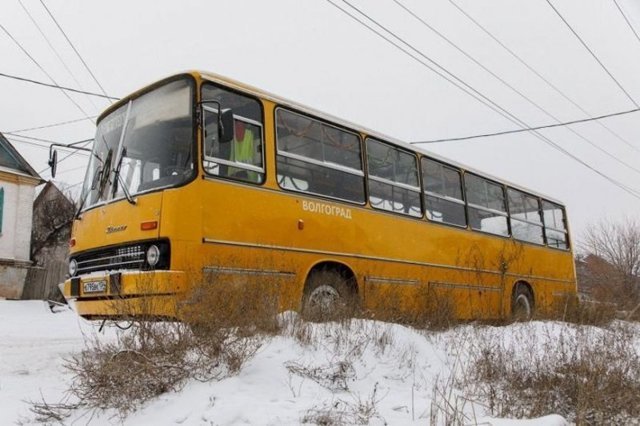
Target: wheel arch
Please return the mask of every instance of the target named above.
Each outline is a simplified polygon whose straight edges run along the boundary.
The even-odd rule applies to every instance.
[[[345,263],[330,259],[317,261],[307,272],[303,290],[303,295],[307,291],[310,280],[313,274],[322,271],[332,271],[338,273],[343,277],[353,295],[359,295],[358,283],[356,275],[352,268]]]
[[[531,297],[531,307],[532,311],[535,310],[536,304],[536,294],[531,283],[522,279],[518,279],[513,285],[511,289],[511,293],[510,302],[512,309],[517,294],[523,289],[528,292]]]

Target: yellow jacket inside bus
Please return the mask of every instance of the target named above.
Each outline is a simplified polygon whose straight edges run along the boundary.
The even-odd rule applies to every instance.
[[[546,314],[577,292],[566,210],[558,201],[422,151],[413,146],[228,79],[210,73],[190,72],[159,81],[114,104],[99,117],[92,153],[82,192],[82,206],[73,227],[68,281],[64,283],[64,296],[74,300],[78,314],[88,318],[115,318],[142,315],[168,319],[178,317],[178,307],[196,289],[234,286],[240,294],[251,286],[266,284],[278,297],[279,309],[303,311],[314,306],[329,307],[345,300],[372,314],[385,310],[416,316],[446,306],[459,319],[505,318],[517,312]]]

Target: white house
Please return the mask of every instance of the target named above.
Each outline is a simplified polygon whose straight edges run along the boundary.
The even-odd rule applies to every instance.
[[[33,264],[30,260],[30,243],[31,237],[33,204],[36,186],[44,182],[41,178],[20,154],[15,149],[5,137],[0,133],[0,298],[20,298],[22,294],[28,269]]]

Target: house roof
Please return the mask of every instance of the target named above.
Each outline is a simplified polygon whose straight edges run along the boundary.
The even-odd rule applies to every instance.
[[[42,189],[39,193],[34,201],[34,209],[40,204],[48,199],[57,198],[64,200],[70,207],[74,206],[73,202],[53,183],[53,181],[49,180]]]
[[[0,167],[2,167],[14,170],[40,180],[40,184],[45,182],[40,176],[4,136],[0,132]]]

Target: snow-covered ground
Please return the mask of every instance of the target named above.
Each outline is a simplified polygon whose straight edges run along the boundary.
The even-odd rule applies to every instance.
[[[470,325],[440,333],[423,332],[399,325],[356,319],[346,324],[310,324],[305,343],[286,332],[266,340],[257,353],[235,376],[206,383],[191,381],[179,392],[165,394],[147,403],[124,420],[124,424],[139,425],[179,424],[184,425],[294,425],[320,416],[325,412],[342,413],[339,418],[341,422],[398,425],[429,424],[432,418],[435,388],[450,391],[445,385],[464,357],[462,345],[452,344]],[[64,367],[65,359],[84,348],[86,338],[113,339],[117,330],[108,327],[99,334],[99,323],[87,322],[68,309],[53,313],[43,301],[0,301],[0,425],[34,423],[34,416],[29,409],[29,401],[62,402],[72,376]],[[488,418],[486,407],[469,402],[462,408],[472,423],[499,425],[564,425],[566,420],[556,415],[525,421]],[[77,409],[63,423],[102,425],[122,423],[116,412]],[[517,325],[500,328],[500,333],[519,335]]]

